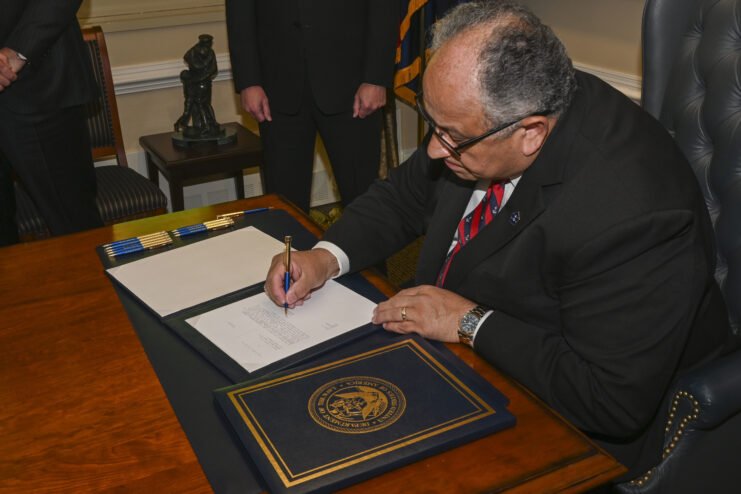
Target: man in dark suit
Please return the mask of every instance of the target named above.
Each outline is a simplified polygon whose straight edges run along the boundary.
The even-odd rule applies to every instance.
[[[459,6],[435,26],[433,51],[417,106],[434,131],[414,156],[354,202],[313,250],[292,255],[293,286],[283,294],[281,260],[276,258],[266,280],[266,292],[278,304],[300,305],[330,277],[368,267],[423,233],[426,237],[419,256],[415,288],[403,290],[377,307],[372,321],[399,333],[416,332],[432,339],[469,344],[487,360],[522,383],[628,467],[627,479],[642,474],[660,458],[664,418],[661,402],[673,378],[733,347],[725,306],[714,279],[714,252],[712,227],[697,182],[686,160],[661,125],[620,93],[593,76],[574,71],[560,40],[529,11],[506,2],[472,2]]]
[[[236,92],[241,94],[242,106],[259,124],[264,154],[264,190],[273,193],[281,193],[305,211],[309,208],[316,133],[321,136],[329,157],[342,200],[346,205],[365,190],[379,174],[381,115],[377,110],[386,103],[386,89],[393,83],[394,53],[398,39],[398,0],[283,0],[279,1],[227,0],[226,7],[230,54]]]
[[[103,225],[95,203],[96,184],[83,105],[95,98],[97,88],[90,69],[89,55],[82,39],[76,16],[81,0],[45,0],[30,2],[19,0],[0,0],[0,140],[0,246],[18,242],[13,183],[13,172],[28,192],[53,235],[69,233]]]

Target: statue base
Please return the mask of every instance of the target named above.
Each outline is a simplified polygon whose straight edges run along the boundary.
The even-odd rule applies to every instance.
[[[186,137],[183,132],[179,131],[173,133],[172,138],[173,144],[179,147],[186,147],[191,145],[202,144],[206,143],[220,145],[230,144],[237,141],[237,130],[233,127],[229,126],[219,125],[220,131],[216,136],[200,137]]]

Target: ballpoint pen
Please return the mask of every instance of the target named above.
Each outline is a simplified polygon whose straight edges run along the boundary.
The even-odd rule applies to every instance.
[[[292,236],[285,236],[285,248],[286,246],[285,255],[285,269],[284,284],[284,288],[286,295],[290,287],[290,257]],[[286,316],[287,314],[288,304],[286,299],[284,305],[284,312]]]

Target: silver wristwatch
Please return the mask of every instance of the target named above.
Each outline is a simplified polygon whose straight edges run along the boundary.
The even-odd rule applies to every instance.
[[[459,341],[464,344],[471,346],[472,344],[474,334],[479,323],[487,311],[488,309],[483,306],[479,305],[467,312],[459,321],[458,331]]]

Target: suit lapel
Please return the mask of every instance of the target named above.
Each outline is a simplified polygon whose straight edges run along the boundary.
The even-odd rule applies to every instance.
[[[467,183],[453,179],[445,180],[439,197],[444,198],[439,201],[434,211],[418,258],[416,278],[418,284],[434,284],[451,243],[455,232],[471,196],[475,183]]]
[[[453,257],[446,277],[444,288],[455,291],[473,269],[480,265],[484,260],[500,251],[541,214],[545,211],[550,201],[557,195],[565,176],[566,165],[570,160],[569,153],[573,140],[573,133],[565,125],[557,125],[538,157],[524,173],[513,194],[496,217]],[[452,236],[452,229],[448,234]]]
[[[545,208],[542,198],[540,184],[525,180],[524,176],[510,199],[486,227],[481,230],[477,235],[454,256],[444,283],[444,288],[454,291],[470,272],[482,263],[486,258],[491,256],[504,247],[536,218],[540,215]]]

